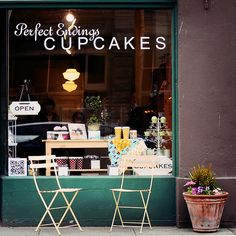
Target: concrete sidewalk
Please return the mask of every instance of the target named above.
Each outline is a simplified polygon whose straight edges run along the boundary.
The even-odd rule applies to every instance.
[[[180,229],[176,227],[166,227],[160,226],[162,227],[155,227],[151,230],[148,228],[144,228],[143,232],[141,235],[138,228],[121,228],[115,227],[111,233],[108,227],[85,227],[82,232],[77,228],[73,227],[73,228],[60,229],[61,235],[72,236],[133,236],[144,235],[144,236],[148,235],[152,236],[156,235],[160,236],[161,235],[197,235],[208,234],[209,236],[216,235],[236,235],[236,228],[220,228],[218,232],[212,233],[197,233],[193,232],[191,228],[182,228]],[[33,227],[0,227],[0,236],[56,236],[57,234],[53,227],[46,227],[42,229],[38,232],[35,232]]]

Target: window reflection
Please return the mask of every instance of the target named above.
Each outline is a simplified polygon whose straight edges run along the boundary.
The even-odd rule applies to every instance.
[[[127,125],[138,131],[138,135],[144,137],[144,132],[150,128],[151,118],[165,116],[168,130],[166,149],[171,149],[170,135],[172,126],[172,104],[171,25],[171,12],[167,10],[84,10],[75,9],[71,10],[76,19],[71,31],[63,34],[61,29],[68,29],[72,23],[66,22],[64,17],[69,9],[36,10],[18,9],[12,11],[10,19],[10,74],[9,103],[19,99],[21,85],[25,79],[30,80],[30,90],[31,100],[37,100],[45,108],[45,100],[51,100],[54,104],[50,120],[52,120],[52,114],[57,114],[57,121],[64,122],[71,122],[73,114],[77,112],[82,112],[86,121],[88,113],[85,108],[84,101],[87,96],[100,96],[102,100],[101,114],[103,124],[102,137],[113,133],[113,127]],[[69,93],[63,89],[62,84],[66,82],[62,74],[68,67],[71,62],[80,74],[80,78],[74,81],[77,86],[76,90]],[[22,116],[18,117],[17,123],[27,123],[40,121],[41,116],[44,111],[43,108],[39,116]],[[58,35],[53,34],[59,26],[61,30]],[[49,50],[45,49],[45,41],[46,37],[50,37],[46,43]],[[69,37],[69,32],[74,32],[75,36]],[[62,43],[68,50],[62,50]],[[37,38],[35,28],[38,27]],[[44,30],[39,36],[40,29]],[[99,37],[95,43],[93,39]]]

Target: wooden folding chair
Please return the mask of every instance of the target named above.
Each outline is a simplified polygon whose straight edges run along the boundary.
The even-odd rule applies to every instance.
[[[142,233],[143,227],[145,225],[149,225],[150,228],[152,228],[150,220],[148,213],[148,205],[150,197],[153,181],[153,177],[157,164],[157,157],[153,155],[136,156],[132,155],[123,155],[120,161],[119,166],[119,170],[122,175],[121,181],[120,188],[115,189],[111,189],[115,204],[115,209],[110,230],[111,232],[114,226],[120,226],[124,227],[131,226],[136,226],[141,225],[140,229],[140,233]],[[141,189],[129,189],[125,187],[125,180],[126,182],[125,173],[128,170],[132,170],[137,174],[148,175],[150,178],[148,185],[147,183],[147,188]],[[120,209],[144,210],[143,211],[142,221],[124,220]],[[122,197],[126,197],[128,193],[137,193],[140,198],[142,204],[138,206],[132,205],[122,205],[121,201]],[[114,224],[117,217],[121,224]]]
[[[59,235],[61,234],[58,228],[69,227],[67,226],[61,226],[64,219],[68,212],[70,212],[76,224],[68,226],[78,226],[82,232],[82,229],[77,218],[76,217],[74,212],[71,207],[77,195],[81,188],[62,188],[58,176],[57,164],[55,161],[55,154],[50,156],[29,156],[28,158],[30,161],[30,168],[32,169],[35,186],[45,208],[45,212],[42,217],[35,230],[38,231],[40,227],[45,226],[54,225],[56,230]],[[51,178],[55,178],[55,183],[56,187],[52,189],[41,189],[42,185],[41,185],[38,177],[38,173],[41,168],[45,169],[48,168],[53,168],[54,174]],[[58,223],[56,223],[53,217],[52,211],[57,210],[63,210],[61,209],[65,209],[65,210],[60,219]],[[56,199],[60,196],[62,196],[65,202],[65,206],[54,206]],[[52,223],[47,224],[43,224],[44,220],[47,215],[51,218]],[[45,201],[46,195],[49,196],[50,200]],[[68,198],[67,193],[71,193],[70,201]],[[41,180],[42,182],[42,177]]]

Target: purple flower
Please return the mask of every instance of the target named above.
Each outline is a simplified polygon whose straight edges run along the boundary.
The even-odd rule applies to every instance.
[[[192,189],[192,193],[193,195],[197,195],[197,187],[193,187]]]
[[[192,181],[185,182],[187,183],[183,186],[187,187],[195,185],[196,183],[191,180]]]
[[[199,186],[198,188],[197,186],[197,194],[202,194],[204,190],[204,187]]]

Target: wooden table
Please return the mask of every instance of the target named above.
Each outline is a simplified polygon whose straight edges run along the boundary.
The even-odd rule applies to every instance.
[[[108,148],[108,141],[106,140],[43,140],[44,143],[45,141],[45,147],[46,155],[52,155],[52,149],[55,148]],[[50,169],[47,169],[46,172],[46,176],[50,176]]]

